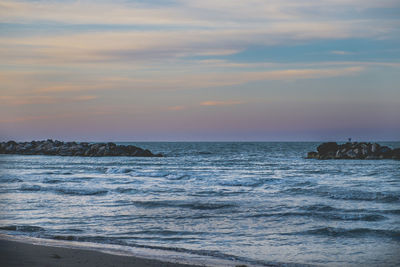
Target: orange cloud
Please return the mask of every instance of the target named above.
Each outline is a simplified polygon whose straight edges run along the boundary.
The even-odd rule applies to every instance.
[[[87,101],[92,100],[97,98],[97,96],[91,95],[81,95],[83,96],[79,96],[72,98],[72,100],[81,101]]]
[[[177,111],[182,110],[186,108],[185,106],[177,105],[178,106],[174,106],[168,107],[168,110],[175,111]]]
[[[4,105],[13,106],[29,105],[42,104],[53,104],[69,102],[69,103],[74,102],[89,101],[97,98],[97,96],[91,95],[81,95],[83,96],[68,97],[64,97],[42,96],[0,96],[0,103]]]
[[[235,101],[229,100],[231,101],[205,101],[200,103],[201,106],[223,106],[234,105],[240,104],[244,103],[240,101]]]

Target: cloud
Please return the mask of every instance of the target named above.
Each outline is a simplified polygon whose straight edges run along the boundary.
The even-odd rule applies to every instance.
[[[233,0],[209,1],[178,1],[173,4],[147,4],[142,1],[76,1],[72,2],[40,1],[6,1],[0,1],[0,22],[34,25],[30,28],[41,28],[51,22],[57,30],[43,32],[31,30],[21,35],[13,35],[1,34],[0,39],[0,55],[4,64],[59,65],[73,64],[112,64],[116,62],[129,64],[201,56],[221,56],[234,54],[256,45],[284,45],[323,39],[362,38],[394,38],[400,26],[399,19],[372,18],[361,11],[365,9],[382,7],[386,8],[400,6],[394,1],[336,1],[332,0],[316,1],[312,0],[302,1],[287,0],[275,1],[249,0],[245,1]],[[86,29],[71,34],[71,30],[63,31],[67,25],[85,25]],[[338,16],[337,9],[358,14],[357,19]]]
[[[354,54],[353,52],[345,51],[336,50],[334,51],[329,52],[332,54],[339,55],[349,55]]]
[[[194,87],[201,87],[226,86],[244,84],[255,81],[276,80],[284,80],[282,81],[301,79],[317,79],[330,77],[354,75],[364,70],[364,67],[355,66],[357,67],[334,68],[316,69],[292,69],[268,71],[249,71],[225,73],[189,75],[185,83],[190,84]]]
[[[235,101],[231,100],[225,101],[213,101],[209,100],[211,101],[205,101],[200,103],[201,106],[226,106],[242,104],[244,102],[240,101]]]
[[[250,63],[245,66],[250,69],[224,66],[193,63],[185,65],[185,71],[182,71],[181,66],[158,66],[159,70],[150,70],[127,72],[123,69],[113,73],[108,73],[108,69],[92,75],[78,69],[73,72],[69,71],[38,70],[34,72],[16,71],[3,72],[0,76],[2,96],[0,100],[4,105],[43,104],[60,103],[64,101],[71,102],[79,102],[93,100],[100,97],[107,99],[111,93],[116,94],[123,94],[128,92],[165,91],[174,92],[205,88],[219,87],[246,84],[251,82],[272,80],[279,81],[287,81],[301,79],[316,79],[356,75],[364,71],[370,65],[366,64],[357,67],[357,62],[345,62],[332,64],[324,63],[311,65],[307,68],[292,68],[296,66],[282,64],[272,65],[273,68],[280,68],[280,70],[258,70],[266,67],[271,68],[267,63],[265,66],[257,64],[253,67]],[[390,64],[386,66],[396,67],[400,66]]]
[[[93,100],[98,98],[97,96],[93,95],[80,95],[82,96],[77,96],[72,98],[71,100],[80,101],[88,101]]]
[[[233,55],[255,46],[283,45],[301,43],[317,40],[327,39],[362,38],[377,38],[394,32],[390,29],[397,25],[387,26],[379,24],[371,27],[364,21],[346,21],[333,22],[322,21],[317,23],[305,21],[294,22],[290,21],[278,22],[269,22],[263,26],[249,27],[240,26],[231,28],[190,29],[138,30],[98,30],[94,32],[74,33],[53,33],[49,35],[0,36],[0,56],[3,64],[17,64],[35,66],[54,66],[81,65],[116,64],[123,64],[137,66],[163,62],[171,60],[184,60],[196,57],[212,57]]]
[[[346,11],[350,10],[355,13],[361,13],[365,10],[376,8],[394,8],[399,7],[398,1],[392,0],[375,1],[371,0],[356,0],[352,1],[340,0],[325,0],[321,1],[311,0],[300,1],[294,0],[275,0],[271,1],[255,0],[221,0],[217,1],[205,0],[201,1],[193,0],[179,0],[174,3],[166,3],[151,4],[143,1],[97,1],[93,0],[73,1],[60,1],[56,2],[48,0],[36,1],[11,1],[3,0],[0,4],[0,21],[21,23],[42,22],[55,22],[73,24],[93,24],[164,25],[175,25],[207,27],[226,27],[247,24],[259,24],[274,20],[303,20],[309,20],[322,17],[326,19],[337,17],[337,10]]]
[[[9,106],[35,105],[57,104],[66,103],[80,102],[84,102],[96,99],[98,96],[90,95],[81,95],[70,97],[62,97],[42,95],[35,95],[33,96],[0,96],[0,102],[2,105]]]
[[[89,85],[84,83],[82,84],[68,84],[56,85],[44,87],[40,87],[36,89],[32,90],[34,92],[38,94],[49,93],[73,92],[78,92],[94,90],[99,90],[110,87],[110,84],[93,84]]]
[[[176,105],[178,106],[171,106],[167,108],[168,110],[173,111],[178,111],[186,109],[186,107],[181,105]]]

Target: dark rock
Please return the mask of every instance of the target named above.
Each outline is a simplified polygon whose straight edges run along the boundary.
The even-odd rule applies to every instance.
[[[307,158],[312,159],[318,159],[319,157],[317,152],[309,152],[308,151]]]
[[[400,159],[400,148],[396,148],[398,149],[393,149],[392,152],[392,158],[395,159]]]
[[[66,143],[56,140],[49,139],[45,141],[40,141],[24,142],[18,143],[14,141],[0,142],[0,154],[13,154],[36,155],[46,155],[69,156],[94,156],[98,157],[103,156],[128,156],[151,157],[162,157],[162,154],[154,154],[148,150],[144,150],[135,146],[130,145],[126,146],[116,144],[111,142],[107,143],[102,143],[90,144],[86,142],[79,143],[75,142],[66,142]]]
[[[357,154],[356,153],[354,150],[350,150],[346,152],[345,156],[350,159],[355,159],[357,158]]]
[[[54,145],[56,146],[60,146],[64,143],[63,142],[56,140],[55,142],[54,140]]]
[[[12,145],[16,146],[18,144],[14,141],[12,140],[7,142],[6,141],[7,146]]]
[[[334,142],[328,142],[320,145],[317,149],[318,152],[310,152],[307,154],[307,158],[328,159],[400,159],[400,148],[395,149],[393,150],[386,146],[381,146],[376,143],[366,143],[350,142],[343,144],[339,145]]]
[[[336,152],[337,148],[338,148],[338,144],[335,142],[326,142],[328,143],[324,143],[319,146],[318,146],[317,150],[320,155],[326,154],[330,152]]]
[[[379,149],[380,145],[376,143],[372,144],[371,143],[370,149],[371,147],[371,152],[373,153],[377,153]]]
[[[380,147],[379,150],[378,154],[384,158],[384,159],[388,159],[392,158],[392,149],[388,148],[390,147],[384,146],[382,147]]]

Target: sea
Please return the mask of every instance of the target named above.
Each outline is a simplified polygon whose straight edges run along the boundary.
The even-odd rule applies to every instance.
[[[161,158],[123,157],[71,157],[28,155],[0,155],[0,234],[25,240],[62,245],[75,244],[122,254],[143,253],[152,258],[172,259],[178,262],[200,262],[207,265],[235,266],[235,263],[258,266],[400,266],[400,160],[325,160],[305,159],[307,151],[315,151],[320,142],[123,142],[118,144],[138,146],[165,155]],[[379,142],[394,148],[400,147],[400,142]]]

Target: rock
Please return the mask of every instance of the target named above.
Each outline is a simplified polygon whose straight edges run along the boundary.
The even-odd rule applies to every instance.
[[[311,159],[315,158],[313,159],[318,159],[318,153],[316,152],[308,152],[307,157],[307,158]]]
[[[361,151],[363,157],[367,157],[368,155],[368,147],[363,147]]]
[[[373,153],[377,153],[378,149],[379,149],[380,145],[376,143],[375,143],[371,145],[371,152]]]
[[[354,150],[350,150],[345,154],[348,158],[353,159],[355,159],[357,156],[356,152]]]
[[[317,147],[317,152],[310,152],[307,154],[307,158],[328,159],[400,159],[400,148],[395,149],[393,150],[386,146],[382,146],[376,143],[367,143],[363,142],[361,143],[355,142],[351,143],[347,143],[339,145],[334,142],[328,142],[324,143]]]
[[[392,158],[395,159],[399,159],[400,161],[400,148],[396,148],[398,149],[393,149],[392,152]]]
[[[326,154],[333,151],[337,152],[336,151],[338,147],[338,146],[336,142],[327,142],[329,143],[324,143],[319,146],[318,146],[317,150],[320,155]]]
[[[0,154],[13,154],[36,155],[46,155],[69,156],[94,156],[98,157],[103,156],[129,156],[152,157],[162,157],[162,154],[154,154],[148,150],[144,150],[135,146],[130,145],[126,146],[116,144],[111,142],[107,143],[102,143],[90,144],[86,142],[79,143],[75,142],[66,142],[66,143],[59,141],[49,139],[45,141],[37,141],[18,143],[14,141],[0,142]]]
[[[17,144],[15,141],[11,140],[12,141],[8,141],[7,144],[6,142],[7,146],[12,145],[16,146]]]
[[[342,150],[337,150],[336,153],[335,158],[338,159],[342,158],[344,156],[344,152],[343,154]]]
[[[392,158],[392,151],[389,147],[385,146],[381,147],[380,146],[378,154],[384,158],[387,159]]]
[[[149,150],[145,149],[147,150],[144,150],[142,155],[145,157],[151,157],[152,155],[152,154]]]

